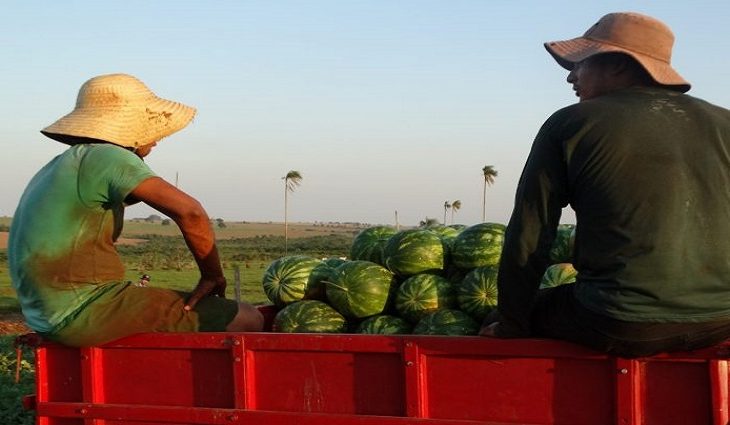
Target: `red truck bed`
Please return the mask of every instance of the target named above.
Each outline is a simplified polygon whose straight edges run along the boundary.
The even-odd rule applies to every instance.
[[[37,349],[37,392],[35,400],[39,425],[194,424],[359,424],[363,425],[515,423],[528,424],[728,424],[728,344],[698,351],[630,360],[606,356],[572,344],[547,340],[500,340],[471,337],[392,336],[247,333],[216,333],[212,334],[141,334],[99,347],[77,349],[46,343]]]

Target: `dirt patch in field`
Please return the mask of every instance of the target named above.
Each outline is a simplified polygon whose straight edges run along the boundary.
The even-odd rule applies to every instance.
[[[144,239],[140,239],[128,238],[121,237],[116,241],[116,245],[136,245],[147,242],[148,241]]]
[[[31,332],[31,329],[26,325],[22,314],[18,313],[4,312],[6,313],[0,313],[0,335],[7,335],[22,334]]]
[[[7,249],[8,236],[8,232],[0,232],[0,249]]]

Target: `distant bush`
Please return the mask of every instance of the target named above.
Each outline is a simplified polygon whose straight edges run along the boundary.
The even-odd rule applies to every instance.
[[[9,232],[10,230],[10,226],[6,224],[0,224],[0,232]]]

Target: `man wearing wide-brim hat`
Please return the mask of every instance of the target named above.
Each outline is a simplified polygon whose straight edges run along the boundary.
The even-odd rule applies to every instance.
[[[21,198],[13,219],[8,249],[11,278],[27,323],[32,329],[50,339],[71,346],[97,345],[135,333],[159,331],[259,331],[263,326],[263,317],[253,306],[224,298],[226,283],[208,216],[200,203],[153,173],[143,160],[160,140],[186,127],[195,115],[195,108],[160,98],[138,79],[125,73],[93,77],[81,86],[74,111],[42,130],[43,135],[71,146],[47,164],[32,178]],[[140,287],[124,280],[124,268],[113,244],[122,231],[124,205],[142,201],[171,218],[179,227],[200,271],[200,279],[191,294],[153,287]]]
[[[480,333],[486,336],[511,337],[539,336],[569,340],[621,356],[643,356],[665,351],[686,350],[712,345],[730,337],[730,186],[730,111],[688,95],[690,84],[670,65],[674,37],[670,29],[657,19],[638,13],[611,13],[603,17],[582,36],[570,40],[545,43],[545,48],[560,65],[570,71],[567,78],[580,101],[554,113],[543,125],[534,141],[517,189],[515,205],[506,233],[498,281],[498,315],[486,321]],[[576,230],[573,263],[578,272],[576,283],[538,290],[540,277],[550,263],[549,252],[563,208],[570,205],[576,214]]]

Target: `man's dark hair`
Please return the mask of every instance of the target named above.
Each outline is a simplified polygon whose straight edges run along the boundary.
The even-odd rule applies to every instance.
[[[608,53],[603,53],[591,57],[590,60],[597,65],[602,66],[623,66],[627,71],[634,75],[637,81],[644,86],[658,86],[662,85],[655,81],[642,65],[638,61],[628,54],[617,52],[612,52]]]

